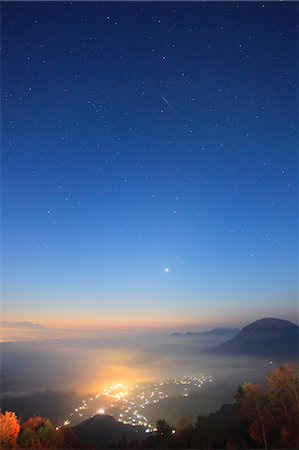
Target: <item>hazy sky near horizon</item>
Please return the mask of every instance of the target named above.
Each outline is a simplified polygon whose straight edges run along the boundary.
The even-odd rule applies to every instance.
[[[296,30],[298,5],[294,3],[176,2],[4,2],[2,6],[2,161],[3,319],[8,320],[29,320],[49,324],[145,324],[193,323],[205,325],[245,323],[266,315],[295,320],[297,312],[297,71],[298,45]]]

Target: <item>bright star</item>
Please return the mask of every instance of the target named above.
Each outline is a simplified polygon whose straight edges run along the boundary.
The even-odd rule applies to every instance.
[[[166,267],[164,270],[166,273],[169,272],[169,268]]]

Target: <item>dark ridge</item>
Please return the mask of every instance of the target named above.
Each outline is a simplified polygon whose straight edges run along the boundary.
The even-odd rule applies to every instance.
[[[11,397],[5,397],[1,399],[1,407],[2,411],[13,411],[25,421],[34,416],[39,416],[46,417],[51,420],[55,424],[59,424],[63,422],[65,417],[78,405],[79,398],[74,392],[61,392],[49,391],[47,392],[37,392],[30,395],[15,398]]]
[[[295,324],[289,321],[273,318],[263,318],[252,323],[246,326],[235,336],[231,339],[210,349],[213,352],[220,353],[247,354],[255,356],[267,356],[271,357],[280,356],[291,357],[295,358],[298,357],[299,327]]]
[[[103,446],[107,446],[118,443],[124,440],[128,442],[140,441],[146,437],[144,430],[139,427],[134,427],[131,425],[125,424],[118,422],[110,415],[96,415],[72,428],[73,432],[80,438],[90,442],[98,448],[102,448]]]

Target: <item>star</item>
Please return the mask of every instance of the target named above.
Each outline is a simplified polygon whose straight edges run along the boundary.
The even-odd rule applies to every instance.
[[[163,270],[167,273],[169,272],[169,268],[167,267]]]

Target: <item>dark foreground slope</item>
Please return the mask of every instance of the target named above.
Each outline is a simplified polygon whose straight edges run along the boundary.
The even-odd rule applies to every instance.
[[[289,321],[273,318],[263,318],[252,323],[244,327],[238,334],[228,341],[211,348],[212,353],[248,354],[254,356],[266,356],[270,358],[276,357],[292,359],[298,359],[299,327],[293,323]]]
[[[188,397],[183,396],[177,397],[169,397],[159,401],[158,403],[152,403],[147,405],[144,409],[144,415],[149,419],[151,423],[156,423],[157,420],[161,418],[165,419],[168,423],[176,427],[182,418],[188,418],[195,422],[199,414],[203,415],[207,415],[217,410],[225,403],[232,403],[236,392],[236,388],[237,387],[222,383],[217,384],[219,385],[212,386],[201,392],[190,393]]]
[[[145,438],[145,433],[136,427],[118,422],[111,416],[107,415],[96,415],[91,418],[83,422],[72,428],[73,432],[80,438],[93,444],[97,448],[102,448],[121,441],[125,441],[130,442],[139,441]]]

